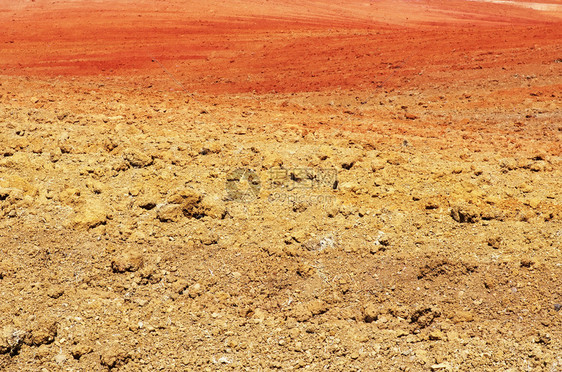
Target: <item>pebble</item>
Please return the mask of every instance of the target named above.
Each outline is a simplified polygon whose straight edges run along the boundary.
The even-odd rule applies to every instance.
[[[434,364],[430,367],[432,371],[441,371],[446,370],[444,371],[449,371],[451,370],[451,366],[447,363],[441,363],[439,364]]]

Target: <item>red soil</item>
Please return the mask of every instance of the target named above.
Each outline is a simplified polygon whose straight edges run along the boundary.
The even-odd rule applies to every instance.
[[[559,43],[562,38],[562,12],[547,13],[514,6],[472,1],[365,1],[349,0],[334,2],[312,1],[257,1],[243,0],[210,4],[190,1],[98,2],[52,1],[39,0],[18,5],[10,1],[0,1],[0,25],[4,31],[0,36],[0,74],[37,77],[82,76],[95,80],[103,76],[129,76],[131,83],[150,85],[161,79],[177,88],[158,63],[152,62],[155,58],[190,91],[217,93],[226,92],[295,92],[354,88],[369,91],[381,86],[419,86],[446,81],[469,81],[487,77],[489,68],[506,69],[508,75],[523,66],[547,64],[562,56]]]

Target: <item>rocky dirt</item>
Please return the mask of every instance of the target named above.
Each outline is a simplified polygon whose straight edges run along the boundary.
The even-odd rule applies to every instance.
[[[296,370],[367,371],[562,370],[562,47],[562,24],[556,1],[544,12],[523,6],[464,1],[379,2],[343,1],[241,1],[200,5],[185,1],[125,2],[38,1],[17,3],[0,0],[0,148],[0,371]]]

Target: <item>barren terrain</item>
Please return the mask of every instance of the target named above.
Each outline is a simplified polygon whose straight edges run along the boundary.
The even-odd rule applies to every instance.
[[[562,2],[425,0],[415,1],[304,0],[166,1],[0,1],[0,227],[0,371],[59,371],[324,370],[485,371],[562,370]]]

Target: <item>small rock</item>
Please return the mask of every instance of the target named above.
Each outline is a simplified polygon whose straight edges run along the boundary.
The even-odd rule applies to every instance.
[[[143,208],[141,209],[151,210],[157,206],[159,201],[159,200],[158,196],[154,193],[147,193],[149,194],[144,194],[138,198],[136,203],[138,207]]]
[[[459,310],[460,311],[456,311],[452,319],[453,323],[469,322],[473,321],[474,317],[473,313],[471,311],[467,311]]]
[[[189,296],[192,298],[198,297],[202,295],[203,291],[201,284],[197,283],[195,284],[189,288]]]
[[[72,225],[77,228],[81,228],[90,229],[105,224],[109,216],[108,210],[104,207],[98,204],[89,203],[82,207],[76,214],[72,220]]]
[[[339,190],[344,193],[352,193],[359,194],[361,189],[361,186],[356,182],[343,182],[339,184]]]
[[[503,240],[501,236],[495,236],[487,239],[487,244],[494,249],[498,249],[501,247],[502,243]]]
[[[89,354],[93,350],[91,346],[82,343],[78,343],[80,344],[74,345],[71,349],[71,354],[75,359],[79,359],[84,355]]]
[[[542,202],[543,201],[539,198],[535,197],[534,198],[530,198],[529,200],[525,202],[525,204],[530,206],[531,208],[536,209],[537,209]]]
[[[12,189],[0,187],[0,201],[3,201],[8,199],[11,193]]]
[[[54,163],[58,162],[61,158],[62,156],[62,152],[60,148],[61,147],[56,147],[50,152],[49,157],[50,161]]]
[[[267,312],[259,308],[256,308],[254,312],[252,318],[253,316],[253,319],[257,320],[257,323],[262,323],[267,317]]]
[[[128,238],[128,240],[134,242],[139,243],[143,243],[147,241],[147,236],[143,231],[139,230],[135,230]]]
[[[544,161],[537,161],[531,164],[530,163],[529,169],[534,172],[541,172],[546,170],[547,168],[547,163]]]
[[[446,339],[446,335],[441,331],[439,330],[435,330],[429,333],[429,340],[437,341],[440,340],[444,340]]]
[[[186,289],[188,288],[189,284],[187,280],[183,279],[178,279],[177,281],[172,284],[171,288],[173,292],[179,294],[183,294]]]
[[[419,307],[414,310],[410,316],[410,323],[414,324],[421,329],[427,327],[432,324],[437,317],[441,316],[441,312],[435,308],[429,307]]]
[[[100,360],[101,364],[109,369],[118,368],[123,366],[129,362],[132,356],[118,345],[114,345],[105,349],[100,356]]]
[[[212,218],[223,219],[226,215],[226,208],[223,202],[217,197],[211,197],[207,196],[202,199],[200,206],[200,214],[203,214]]]
[[[342,168],[346,170],[349,170],[354,166],[358,159],[355,157],[347,157],[342,161],[341,166]]]
[[[441,363],[439,364],[435,364],[430,367],[432,371],[441,371],[446,370],[444,371],[449,371],[451,370],[451,366],[447,363]]]
[[[186,188],[171,195],[168,199],[168,203],[179,205],[184,216],[196,218],[200,218],[206,215],[206,213],[210,213],[216,216],[223,215],[226,213],[226,209],[220,205],[220,202],[213,199],[206,198],[205,204],[202,203],[203,195],[197,191],[190,188]]]
[[[57,322],[52,320],[43,320],[36,323],[32,324],[30,332],[28,337],[26,337],[25,342],[28,346],[29,345],[37,346],[51,343],[54,341],[57,334]]]
[[[75,188],[67,188],[65,189],[59,193],[59,201],[64,204],[69,205],[73,205],[77,203],[79,201],[81,193],[79,189]]]
[[[217,361],[217,363],[222,364],[228,364],[232,363],[231,359],[225,356],[220,357]]]
[[[530,268],[536,264],[536,259],[532,257],[523,257],[520,262],[520,266],[526,268]]]
[[[201,201],[202,197],[201,193],[193,189],[189,188],[185,188],[173,193],[168,197],[167,202],[171,204],[175,204],[184,205],[187,207],[194,207]]]
[[[552,340],[552,336],[548,333],[547,333],[540,331],[537,334],[537,339],[536,337],[535,342],[541,344],[548,345],[550,344]]]
[[[327,145],[324,145],[320,146],[317,152],[317,155],[320,160],[325,160],[331,157],[333,157],[334,153],[333,149],[329,146]],[[281,166],[283,164],[282,163],[277,166]]]
[[[74,148],[72,144],[73,143],[67,142],[69,141],[64,141],[59,144],[59,148],[62,154],[70,154],[73,152]]]
[[[475,223],[479,221],[481,217],[480,213],[476,206],[469,204],[465,203],[452,207],[451,211],[451,215],[454,220],[460,223]]]
[[[144,262],[142,254],[139,252],[124,252],[117,257],[112,260],[111,264],[112,270],[116,273],[133,272],[137,271],[142,267]]]
[[[56,299],[60,297],[64,294],[64,288],[61,286],[56,285],[52,286],[48,289],[47,294],[50,298]]]
[[[264,169],[279,168],[283,165],[283,160],[276,154],[271,154],[267,153],[269,154],[265,154],[262,163],[262,168]]]
[[[181,205],[175,204],[168,204],[162,206],[157,213],[157,219],[163,222],[176,222],[182,219],[184,217]]]
[[[533,191],[535,189],[532,186],[526,183],[523,183],[517,186],[517,187],[521,192],[525,193],[529,193]]]
[[[12,326],[4,326],[0,332],[0,354],[7,354],[14,355],[18,353],[20,348],[23,344],[24,339],[27,337],[27,333],[25,331],[17,329]]]
[[[222,151],[223,147],[223,146],[220,142],[216,141],[212,141],[212,142],[207,143],[205,147],[204,146],[201,151],[202,153],[204,149],[205,151],[206,149],[207,153],[219,154]]]
[[[315,299],[317,300],[310,301],[307,305],[308,310],[310,311],[312,315],[317,315],[325,313],[328,309],[326,302],[320,299]]]
[[[150,166],[153,162],[153,158],[147,154],[143,153],[136,149],[129,149],[131,148],[125,150],[123,154],[124,158],[132,167],[136,167],[140,168]]]
[[[410,120],[414,120],[418,118],[418,116],[410,113],[406,113],[405,116],[406,119]]]
[[[66,355],[62,353],[58,353],[54,358],[54,361],[58,364],[63,364],[67,359]]]
[[[370,248],[370,253],[374,254],[381,251],[387,251],[385,250],[389,247],[392,238],[386,234],[382,231],[379,231],[377,236]]]
[[[514,170],[518,168],[518,165],[516,160],[512,158],[505,158],[500,161],[500,169],[501,167],[504,173],[505,173],[508,171]]]
[[[377,320],[380,314],[380,307],[373,303],[369,303],[364,306],[363,312],[364,320],[364,321],[368,323],[370,323]]]
[[[308,278],[311,277],[317,273],[317,269],[314,267],[310,265],[305,263],[300,263],[302,264],[299,264],[296,271],[298,275],[304,278]]]
[[[304,322],[308,320],[312,317],[312,313],[311,312],[305,304],[300,303],[298,304],[297,304],[293,310],[293,317],[299,322]]]
[[[377,158],[372,161],[371,162],[371,169],[374,173],[375,172],[382,170],[385,167],[387,163],[384,159],[378,158]]]
[[[100,181],[91,179],[87,181],[86,186],[89,189],[95,194],[100,194],[105,190],[106,186],[101,182]]]
[[[143,279],[143,284],[149,283],[154,284],[158,282],[162,279],[163,275],[162,271],[158,269],[157,263],[160,262],[160,257],[156,257],[156,262],[151,263],[143,262],[142,268],[138,272],[139,276]]]
[[[10,189],[14,192],[20,194],[33,197],[38,196],[39,192],[38,188],[33,184],[28,181],[28,180],[17,175],[9,176],[3,174],[0,178],[0,188]],[[19,153],[18,153],[13,156],[15,157]]]
[[[432,210],[439,209],[439,201],[435,199],[430,199],[426,201],[425,205],[425,209],[428,210]]]

